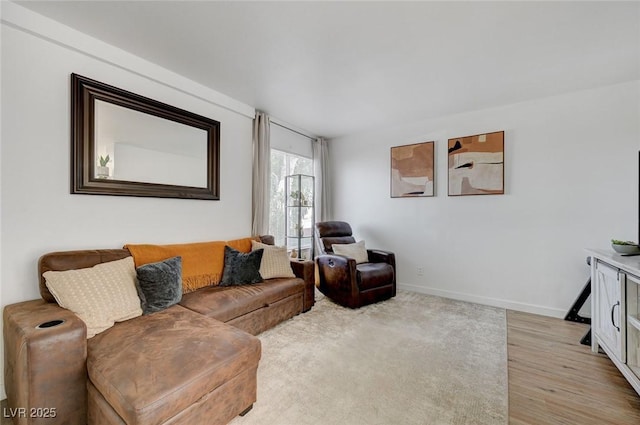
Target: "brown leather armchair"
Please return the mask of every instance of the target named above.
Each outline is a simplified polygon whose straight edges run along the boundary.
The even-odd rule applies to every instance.
[[[355,259],[333,253],[333,244],[348,244],[355,243],[355,239],[352,235],[352,229],[348,223],[339,221],[316,222],[316,236],[320,242],[322,253],[316,258],[319,274],[319,290],[325,295],[341,305],[352,308],[356,308],[394,297],[396,292],[395,254],[388,251],[367,249],[368,261],[357,264]]]

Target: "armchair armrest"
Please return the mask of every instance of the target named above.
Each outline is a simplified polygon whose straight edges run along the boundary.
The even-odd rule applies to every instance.
[[[368,257],[370,262],[384,262],[390,264],[395,269],[395,254],[392,252],[383,250],[373,249],[367,249]]]
[[[87,340],[86,325],[76,315],[54,303],[49,303],[42,300],[33,300],[5,306],[3,314],[5,381],[9,407],[15,409],[41,408],[48,411],[54,418],[51,423],[61,423],[62,419],[70,423],[86,423],[86,375]]]
[[[354,286],[356,277],[356,263],[354,259],[342,255],[330,254],[325,254],[317,257],[317,262],[319,270],[320,285],[337,289],[342,292],[350,293],[358,291]]]
[[[397,277],[396,266],[395,254],[389,251],[374,249],[368,250],[369,262],[379,263],[381,262],[389,264],[393,268],[394,274],[392,283],[393,287],[391,296],[396,296],[396,281]]]
[[[304,305],[303,312],[310,310],[315,303],[315,262],[306,260],[304,261],[290,260],[291,267],[296,277],[303,279],[305,283]]]

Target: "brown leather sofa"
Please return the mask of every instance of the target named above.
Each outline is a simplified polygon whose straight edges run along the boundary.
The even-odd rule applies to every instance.
[[[5,306],[4,313],[5,382],[9,412],[17,412],[13,417],[14,425],[33,424],[116,424],[120,425],[171,424],[225,424],[238,415],[248,412],[256,400],[256,373],[261,353],[260,341],[254,335],[311,308],[314,303],[314,262],[290,262],[296,278],[269,279],[259,284],[224,287],[207,287],[185,295],[180,303],[162,311],[122,322],[87,340],[86,326],[75,314],[58,306],[45,284],[42,274],[49,270],[66,270],[90,267],[100,263],[121,259],[131,255],[127,249],[105,249],[49,253],[39,260],[40,291],[43,298]],[[263,242],[273,242],[267,237]]]
[[[341,221],[316,222],[315,232],[321,246],[322,251],[316,259],[319,277],[319,290],[325,295],[344,307],[356,308],[391,298],[396,295],[396,267],[395,254],[391,252],[377,249],[367,249],[368,262],[356,263],[355,259],[340,255],[336,255],[333,250],[333,244],[352,244],[356,242],[350,224]]]

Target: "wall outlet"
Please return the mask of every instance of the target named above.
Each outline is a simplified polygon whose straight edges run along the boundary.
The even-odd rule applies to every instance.
[[[417,276],[423,276],[424,274],[424,268],[422,267],[417,267],[416,274],[417,272]]]

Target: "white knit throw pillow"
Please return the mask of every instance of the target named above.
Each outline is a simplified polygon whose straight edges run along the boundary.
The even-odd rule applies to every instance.
[[[135,285],[136,279],[136,272],[132,256],[120,260],[102,263],[90,268],[62,271],[48,271],[43,274],[47,287],[60,306],[72,311],[87,325],[87,339],[111,327],[117,322],[126,320],[142,315],[142,309]]]
[[[343,255],[347,257],[355,259],[357,264],[364,263],[368,262],[368,254],[366,249],[364,240],[358,242],[350,244],[332,244],[332,248],[334,253],[339,255]]]
[[[286,247],[281,247],[265,244],[252,240],[252,251],[259,249],[264,249],[259,272],[263,279],[278,278],[294,278],[296,277],[291,267]]]

